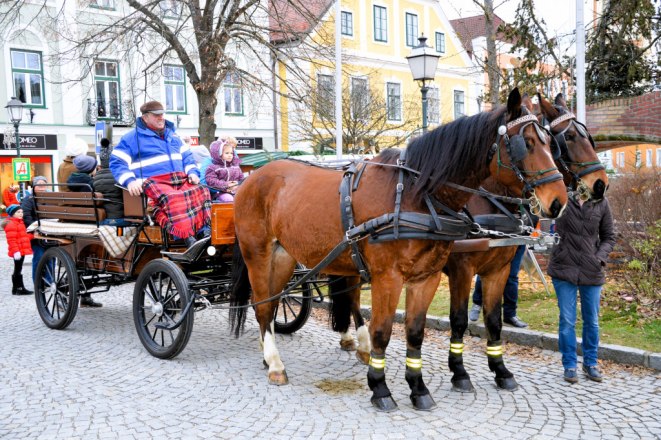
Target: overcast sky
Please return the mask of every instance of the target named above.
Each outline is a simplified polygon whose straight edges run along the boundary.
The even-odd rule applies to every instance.
[[[549,36],[561,36],[571,34],[575,28],[576,20],[576,0],[535,0],[534,3],[537,16],[545,20]],[[473,0],[440,0],[443,9],[448,18],[452,19],[480,14],[481,10],[474,4]],[[495,13],[507,22],[513,22],[516,8],[520,0],[493,0]],[[592,21],[592,0],[579,0],[584,2],[584,22],[586,26]],[[573,36],[568,36],[562,39],[568,45],[574,41]],[[574,51],[573,46],[570,51]]]

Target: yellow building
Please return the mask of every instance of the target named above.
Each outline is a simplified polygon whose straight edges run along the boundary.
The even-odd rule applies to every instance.
[[[421,96],[419,84],[414,81],[406,59],[422,34],[427,38],[427,43],[440,57],[434,81],[429,84],[428,103],[429,128],[477,112],[482,73],[477,70],[462,46],[438,1],[427,0],[345,0],[341,4],[341,23],[343,110],[343,130],[350,149],[364,151],[404,144],[410,135],[421,127]],[[307,30],[306,36],[295,42],[285,40],[279,43],[291,45],[291,53],[310,53],[314,54],[304,67],[309,76],[298,83],[287,77],[286,63],[303,61],[277,60],[276,74],[288,80],[288,88],[281,82],[278,109],[278,143],[283,150],[307,149],[321,142],[331,143],[334,135],[334,101],[335,67],[334,58],[336,6],[334,1],[311,0],[305,3],[315,19],[306,21],[299,13],[291,13],[287,20],[290,26]]]

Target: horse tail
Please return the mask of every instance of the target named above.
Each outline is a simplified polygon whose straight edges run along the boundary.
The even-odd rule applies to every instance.
[[[232,288],[230,298],[230,306],[235,307],[230,310],[230,327],[235,336],[238,337],[243,333],[248,308],[246,307],[249,303],[251,295],[251,288],[246,264],[241,252],[238,240],[234,243],[232,262]]]
[[[352,309],[352,303],[351,290],[348,285],[347,278],[342,276],[335,276],[331,275],[329,278],[329,293],[330,303],[331,323],[333,331],[340,332],[346,332],[349,328]]]

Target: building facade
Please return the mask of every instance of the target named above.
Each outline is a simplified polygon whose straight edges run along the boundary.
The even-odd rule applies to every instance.
[[[349,145],[349,150],[356,152],[375,152],[372,143],[379,143],[368,132],[376,133],[384,146],[403,146],[409,135],[417,133],[421,124],[421,97],[419,84],[414,81],[406,58],[419,43],[418,38],[423,34],[427,39],[426,43],[440,57],[434,81],[429,84],[428,101],[428,120],[430,128],[476,112],[479,108],[475,83],[482,82],[482,72],[478,71],[463,49],[438,1],[424,0],[343,0],[341,4],[341,26],[343,121],[345,137],[361,145]],[[299,87],[315,98],[308,103],[303,96],[301,105],[284,96],[289,92],[281,82],[278,123],[279,143],[284,150],[308,149],[318,142],[333,142],[334,124],[335,67],[334,58],[319,58],[309,63],[305,69],[309,76],[301,80]],[[336,8],[333,0],[317,4],[318,20],[310,25],[307,40],[291,44],[293,50],[316,45],[319,53],[333,53]],[[279,60],[278,68],[281,75],[286,75],[285,61]],[[363,125],[362,140],[351,138]],[[377,102],[382,112],[373,106]]]
[[[96,128],[98,121],[111,128],[113,144],[134,126],[140,104],[150,100],[159,100],[166,106],[166,119],[174,123],[180,135],[189,135],[197,140],[199,119],[197,98],[180,60],[170,52],[148,50],[141,42],[141,36],[128,34],[122,39],[103,42],[93,56],[80,56],[74,49],[72,42],[84,38],[89,32],[110,26],[134,12],[124,0],[100,0],[78,1],[50,0],[46,2],[25,1],[20,13],[1,34],[0,70],[4,79],[0,82],[0,102],[7,103],[14,95],[25,104],[24,116],[19,128],[22,156],[31,158],[32,175],[45,175],[52,180],[65,153],[66,143],[76,137],[87,141],[92,153],[97,143]],[[237,74],[228,74],[218,94],[218,105],[214,116],[217,126],[216,135],[231,135],[238,138],[242,149],[274,149],[272,98],[268,93],[242,88]],[[9,137],[11,124],[6,111],[0,114],[0,133],[5,133],[0,151],[0,189],[7,187],[13,180],[10,159],[16,155],[15,141],[3,142]],[[175,25],[182,20],[182,9],[178,2],[161,1],[158,6],[164,18]],[[244,66],[250,64],[236,48],[232,48],[236,53],[236,64]],[[261,68],[260,77],[271,77],[268,69]],[[55,24],[61,31],[56,35],[48,29]],[[191,32],[190,28],[182,25],[179,32]],[[195,63],[202,63],[200,57],[193,53]],[[259,69],[260,63],[253,63]]]

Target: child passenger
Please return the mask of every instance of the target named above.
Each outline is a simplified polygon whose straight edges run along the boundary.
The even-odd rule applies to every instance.
[[[242,181],[244,177],[240,167],[241,160],[235,152],[237,142],[235,138],[231,137],[225,137],[211,143],[210,148],[212,163],[207,169],[205,174],[207,185],[221,192],[216,196],[216,200],[223,202],[228,202],[233,201],[238,184]]]

